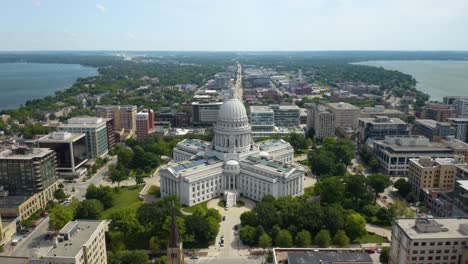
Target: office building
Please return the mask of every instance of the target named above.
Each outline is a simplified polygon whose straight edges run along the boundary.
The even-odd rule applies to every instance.
[[[273,248],[273,263],[278,264],[288,263],[289,264],[342,264],[346,263],[367,264],[372,264],[373,262],[370,256],[360,248],[341,248],[339,249],[333,248]]]
[[[23,257],[5,256],[0,256],[0,263],[5,264],[28,264],[32,263],[28,257]]]
[[[438,122],[447,122],[448,119],[456,117],[456,113],[454,108],[451,106],[446,104],[436,103],[429,103],[424,106],[421,114],[421,118],[424,119],[429,119],[434,120]]]
[[[428,138],[432,141],[439,141],[448,137],[454,134],[454,132],[450,124],[445,122],[438,122],[434,120],[430,119],[417,119],[414,123],[412,133],[414,135],[420,135],[424,136]]]
[[[61,264],[107,264],[107,256],[105,238],[105,234],[108,230],[108,222],[104,220],[76,220],[68,222],[59,232],[59,236],[56,239],[55,246],[51,248],[45,255],[40,258],[41,263],[48,264],[48,263]]]
[[[453,195],[453,199],[452,210],[451,215],[454,217],[468,217],[468,180],[458,180],[455,182],[455,186]]]
[[[391,176],[403,176],[407,175],[409,166],[410,159],[426,156],[442,158],[450,158],[454,156],[454,149],[441,143],[435,142],[431,142],[426,138],[422,136],[388,136],[381,140],[374,140],[372,147],[374,155],[379,161],[384,173]]]
[[[252,128],[252,132],[261,132],[259,131],[266,132],[273,132],[275,128],[275,117],[274,112],[272,108],[268,106],[250,106],[250,121]]]
[[[465,162],[467,162],[468,164],[468,143],[466,143],[457,139],[455,139],[451,138],[451,139],[444,140],[440,140],[443,145],[448,147],[453,150],[453,154],[456,155],[460,155],[465,157]]]
[[[339,126],[345,128],[350,128],[354,130],[357,128],[358,123],[358,119],[360,115],[361,111],[360,108],[357,107],[348,103],[340,102],[338,103],[327,103],[326,105],[334,115],[335,119],[336,126]]]
[[[390,118],[395,118],[404,119],[406,118],[406,114],[396,109],[389,108],[385,108],[385,106],[381,105],[377,105],[373,107],[365,107],[361,109],[360,116],[362,118],[374,118],[378,116],[387,116]]]
[[[150,133],[154,128],[154,114],[153,110],[149,109],[145,109],[136,114],[136,134],[138,139],[142,139],[147,138]]]
[[[65,177],[78,177],[83,175],[87,172],[83,165],[88,161],[87,156],[86,135],[82,133],[73,134],[68,132],[53,132],[48,135],[43,137],[38,140],[39,147],[52,149],[56,152],[57,166],[57,170],[60,176]]]
[[[385,138],[385,136],[404,135],[409,135],[410,131],[409,126],[405,122],[400,119],[396,118],[391,118],[384,116],[378,116],[374,118],[358,118],[358,128],[357,134],[359,146],[365,144],[368,139],[376,140],[380,140]]]
[[[55,151],[45,148],[14,147],[0,152],[0,186],[3,186],[10,194],[27,195],[31,195],[45,190],[57,180],[56,164],[57,164]]]
[[[420,158],[410,159],[408,173],[409,182],[419,195],[424,192],[429,193],[431,189],[444,190],[444,192],[451,191],[454,189],[456,170],[456,165],[464,164],[464,156],[455,155],[454,158],[432,158],[428,156],[421,156]]]
[[[281,127],[292,127],[299,126],[300,124],[300,110],[298,106],[296,105],[270,105],[271,108],[274,112],[275,125]]]
[[[468,118],[449,118],[447,123],[450,123],[453,130],[454,136],[455,138],[460,140],[464,142],[468,142]]]
[[[456,117],[459,118],[468,118],[468,99],[458,99],[453,103],[455,104],[456,114],[457,114]]]
[[[467,247],[468,239],[468,220],[465,218],[455,219],[457,218],[436,218],[432,219],[394,219],[392,226],[392,235],[389,260],[389,264],[418,264],[441,263],[468,263],[468,257]]]
[[[309,108],[307,124],[307,128],[315,130],[315,138],[320,138],[322,139],[327,137],[331,137],[335,136],[336,123],[335,122],[335,116],[326,106],[322,105],[314,105]]]
[[[94,159],[105,156],[108,152],[108,134],[107,129],[109,118],[103,118],[95,117],[84,116],[80,117],[69,118],[66,124],[60,124],[57,129],[58,131],[74,133],[84,133],[86,136],[87,153],[89,159]]]
[[[261,142],[257,144],[252,141],[251,134],[251,128],[245,107],[240,100],[233,98],[224,102],[219,111],[218,120],[214,128],[214,138],[212,143],[199,141],[191,142],[183,141],[174,148],[174,155],[177,160],[184,160],[160,169],[161,181],[161,193],[163,197],[172,194],[176,194],[181,198],[181,203],[190,206],[221,196],[233,198],[226,201],[228,207],[236,205],[232,203],[240,194],[256,201],[260,201],[262,197],[269,194],[278,197],[288,195],[297,196],[303,194],[304,172],[301,168],[292,164],[294,152],[290,144],[282,140],[273,140]]]
[[[468,99],[468,96],[444,96],[443,99],[443,103],[446,104],[450,105],[454,105],[457,100],[464,99]]]
[[[1,196],[0,197],[0,214],[2,217],[12,219],[19,218],[20,221],[26,220],[38,211],[45,208],[48,202],[54,199],[53,193],[58,189],[58,182],[54,182],[54,183],[47,187],[43,190],[38,192],[31,195],[12,195],[7,191],[0,189]]]
[[[119,131],[123,129],[127,130],[131,130],[135,131],[136,127],[136,119],[137,107],[134,105],[96,105],[95,109],[97,117],[108,118],[112,118],[113,122],[113,126],[115,130]]]
[[[223,102],[192,102],[192,121],[193,125],[200,126],[210,126],[216,123],[218,112]]]

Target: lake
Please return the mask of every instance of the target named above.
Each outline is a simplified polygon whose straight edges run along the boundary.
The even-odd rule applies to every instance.
[[[386,68],[384,69],[395,70],[412,75],[417,81],[417,89],[430,95],[432,100],[442,101],[444,96],[453,95],[463,95],[468,96],[468,61],[367,61],[367,62],[356,63],[359,64]]]
[[[24,104],[28,100],[42,98],[46,96],[53,95],[55,91],[64,90],[72,86],[75,81],[79,78],[99,75],[97,69],[76,64],[30,63],[0,63],[0,109],[9,109],[19,107],[20,104]]]

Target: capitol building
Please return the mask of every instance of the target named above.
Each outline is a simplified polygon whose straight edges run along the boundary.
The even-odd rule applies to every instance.
[[[218,197],[223,196],[228,207],[235,206],[237,197],[243,196],[259,202],[263,196],[270,194],[276,197],[291,195],[295,196],[303,194],[304,184],[304,172],[301,167],[293,165],[294,150],[289,143],[281,139],[271,139],[257,143],[253,142],[251,135],[251,128],[246,110],[242,102],[236,98],[232,98],[225,101],[219,110],[217,122],[214,126],[214,137],[212,142],[193,139],[186,139],[177,144],[173,151],[173,161],[160,169],[160,188],[162,196],[177,194],[180,198],[183,205],[191,206]]]

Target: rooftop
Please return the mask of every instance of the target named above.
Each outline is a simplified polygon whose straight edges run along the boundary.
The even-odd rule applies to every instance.
[[[317,251],[319,252],[311,251],[305,252],[292,252],[288,253],[288,264],[331,264],[339,262],[340,263],[373,263],[373,262],[368,253],[362,252],[329,252]]]
[[[89,128],[95,128],[104,125],[108,121],[112,119],[108,118],[93,117],[87,116],[82,116],[80,117],[76,117],[68,119],[66,124],[60,124],[59,127],[70,127]]]
[[[463,226],[468,224],[468,219],[464,218],[443,218],[425,219],[405,218],[403,219],[395,219],[394,223],[400,228],[408,235],[410,239],[445,239],[449,238],[454,239],[468,239],[468,233],[464,232],[468,228],[465,226]]]
[[[438,123],[439,125],[450,126],[450,124],[445,122],[438,122],[434,120],[430,119],[416,119],[415,122],[415,124],[420,124],[424,126],[428,127],[432,129],[434,129],[437,127]]]
[[[34,148],[18,147],[20,148],[15,148],[7,149],[3,151],[0,152],[0,159],[22,160],[27,160],[35,158],[40,158],[54,152],[54,151],[48,148]]]
[[[390,118],[386,116],[377,116],[374,118],[359,118],[359,120],[365,122],[365,123],[378,124],[386,124],[384,125],[391,124],[399,124],[406,125],[407,123],[402,120],[398,118]]]
[[[57,132],[53,132],[41,138],[37,141],[39,141],[39,143],[66,143],[73,142],[81,138],[85,137],[85,134],[81,133],[58,132]]]
[[[343,102],[339,102],[337,103],[328,103],[327,106],[328,106],[332,109],[336,110],[336,109],[353,110],[359,110],[361,109],[351,104]]]
[[[268,160],[253,156],[249,156],[246,160],[242,161],[245,162],[250,163],[256,165],[260,165],[269,169],[270,170],[275,170],[282,173],[290,171],[292,169],[290,166],[277,162]]]
[[[30,263],[30,259],[26,257],[22,257],[4,256],[0,256],[0,263],[5,264],[25,264]]]
[[[258,143],[258,147],[263,151],[269,150],[274,148],[286,145],[289,145],[289,143],[282,139],[267,139],[269,140],[262,141]]]
[[[57,247],[53,247],[46,255],[45,257],[66,257],[75,256],[79,253],[82,248],[84,244],[86,244],[95,231],[96,232],[100,225],[105,224],[105,221],[97,220],[76,220],[68,222],[66,226],[61,230],[60,229],[60,234],[65,233],[71,233],[69,239],[58,243]],[[74,230],[68,230],[73,226]]]
[[[0,198],[0,208],[16,208],[30,198],[32,196],[22,195],[11,195],[4,197]]]
[[[458,180],[456,181],[459,186],[465,190],[468,191],[468,180]]]
[[[264,106],[258,105],[260,106],[250,106],[250,111],[251,113],[260,112],[265,112],[272,113],[274,112],[272,108],[268,106]]]

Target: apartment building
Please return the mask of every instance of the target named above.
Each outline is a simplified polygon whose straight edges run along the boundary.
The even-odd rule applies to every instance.
[[[396,109],[389,108],[385,108],[385,106],[381,105],[377,105],[373,107],[365,107],[361,109],[360,117],[365,118],[374,118],[378,116],[387,116],[390,118],[397,118],[404,119],[406,116],[406,114]]]
[[[314,129],[316,138],[322,138],[331,137],[335,136],[335,129],[336,127],[335,116],[326,106],[322,105],[314,105],[310,107],[308,114],[307,127],[309,129]]]
[[[138,139],[142,139],[147,138],[150,133],[151,130],[154,129],[154,114],[153,110],[149,109],[144,109],[138,113],[137,114],[136,118],[137,122],[136,133]]]
[[[57,180],[56,163],[57,163],[55,151],[47,148],[14,147],[0,152],[0,186],[4,186],[7,191],[11,194],[26,195],[31,195],[45,190]]]
[[[454,137],[464,142],[468,142],[468,118],[449,118],[447,123],[450,123],[453,130]]]
[[[300,124],[300,109],[298,106],[294,105],[270,105],[270,107],[274,112],[275,125],[281,127],[292,127],[299,126]]]
[[[422,119],[429,119],[434,120],[438,122],[447,122],[449,118],[453,118],[456,117],[456,113],[454,108],[451,106],[446,104],[436,103],[430,103],[426,105],[425,105],[422,111],[421,116]]]
[[[358,118],[358,124],[357,135],[359,146],[365,144],[368,139],[377,140],[383,139],[387,136],[401,136],[410,134],[410,130],[408,124],[400,119],[396,118],[390,118],[386,116],[378,116],[374,118]]]
[[[195,125],[203,126],[212,125],[217,122],[218,112],[223,102],[192,102],[192,123]]]
[[[439,141],[448,137],[454,134],[453,130],[450,123],[444,122],[438,122],[434,120],[430,119],[417,119],[414,123],[412,133],[414,135],[420,135],[424,136],[428,138],[432,141]]]
[[[112,118],[113,126],[115,130],[119,131],[123,129],[135,131],[136,127],[136,119],[137,107],[134,105],[96,105],[95,109],[97,117],[108,118]]]
[[[392,226],[392,234],[389,261],[390,264],[423,264],[438,263],[453,264],[468,263],[468,250],[467,246],[468,240],[468,219],[464,218],[445,218],[423,219],[394,219]]]

